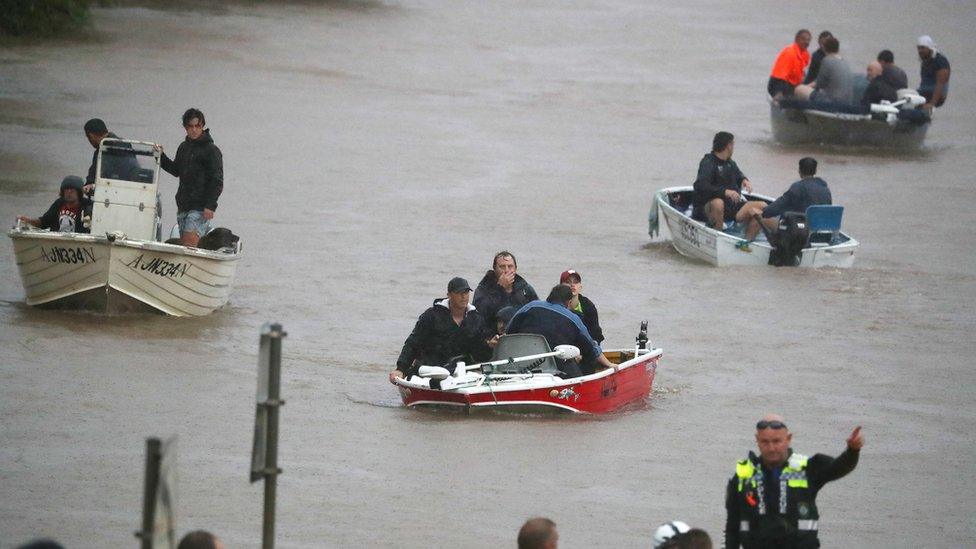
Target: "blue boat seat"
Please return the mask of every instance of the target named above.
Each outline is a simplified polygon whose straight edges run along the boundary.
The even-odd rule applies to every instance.
[[[549,353],[551,349],[545,337],[537,334],[506,334],[500,338],[493,351],[493,361],[530,355]],[[517,362],[496,367],[495,373],[521,373],[528,370],[545,373],[554,374],[559,370],[553,356],[535,361],[529,361]]]
[[[844,208],[838,205],[814,205],[808,207],[806,211],[806,218],[809,234],[807,247],[822,246],[828,246],[834,244],[838,239]]]

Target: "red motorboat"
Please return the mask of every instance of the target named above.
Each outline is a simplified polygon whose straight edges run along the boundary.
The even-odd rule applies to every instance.
[[[481,409],[492,409],[517,412],[537,412],[560,411],[591,414],[611,412],[644,400],[649,395],[662,349],[646,347],[646,323],[638,339],[638,344],[632,349],[605,350],[604,355],[616,366],[580,377],[565,379],[560,376],[557,359],[567,360],[579,355],[579,349],[567,345],[551,350],[544,337],[532,334],[512,334],[501,337],[491,362],[469,365],[459,362],[439,367],[421,366],[418,374],[406,379],[398,377],[394,382],[406,407],[450,407],[472,412]]]

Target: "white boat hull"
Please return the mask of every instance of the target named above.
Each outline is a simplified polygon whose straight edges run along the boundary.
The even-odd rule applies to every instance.
[[[205,316],[227,303],[232,287],[240,252],[227,253],[195,249],[176,245],[74,233],[60,233],[28,229],[14,229],[8,233],[12,240],[18,267],[25,290],[27,305],[38,306],[93,309],[112,313],[145,310],[152,310],[175,316]]]
[[[766,242],[753,242],[744,247],[739,244],[745,241],[741,238],[718,231],[690,218],[670,205],[668,198],[669,193],[692,191],[692,187],[673,187],[659,191],[654,198],[660,217],[663,218],[671,234],[673,247],[683,255],[717,266],[741,265],[746,266],[768,265],[769,257],[772,247]],[[853,265],[855,253],[860,244],[856,240],[845,234],[846,241],[836,245],[805,248],[802,252],[800,267],[831,267],[848,268]],[[750,195],[755,198],[770,199],[760,195]]]

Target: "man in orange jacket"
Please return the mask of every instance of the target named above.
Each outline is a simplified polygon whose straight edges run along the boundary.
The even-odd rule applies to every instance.
[[[795,34],[795,41],[782,49],[775,60],[768,83],[767,90],[770,96],[775,99],[787,95],[792,95],[795,87],[803,81],[805,69],[810,62],[811,57],[808,48],[811,41],[811,34],[809,30],[801,29]]]

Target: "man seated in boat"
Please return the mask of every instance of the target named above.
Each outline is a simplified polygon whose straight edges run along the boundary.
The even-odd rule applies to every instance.
[[[866,68],[867,84],[860,99],[860,105],[870,109],[870,105],[886,101],[892,102],[897,101],[897,89],[884,77],[884,69],[881,63],[877,61],[872,61]]]
[[[750,217],[745,232],[745,238],[750,241],[757,236],[760,229],[759,220],[770,231],[777,231],[779,224],[779,217],[787,212],[795,212],[804,213],[809,206],[816,205],[832,205],[832,197],[828,185],[823,179],[816,177],[817,161],[811,157],[804,157],[799,162],[799,172],[801,179],[793,183],[785,193],[770,204],[754,205],[743,209]]]
[[[85,222],[90,220],[93,202],[83,195],[84,180],[77,176],[68,176],[63,179],[60,188],[59,198],[54,201],[45,214],[38,218],[32,218],[22,215],[17,217],[18,220],[31,225],[56,232],[67,232],[90,233],[90,228]]]
[[[734,137],[731,133],[722,131],[714,135],[712,152],[706,154],[700,162],[697,177],[694,185],[692,218],[706,223],[715,230],[723,230],[725,221],[734,221],[744,223],[749,219],[741,211],[744,206],[754,203],[745,200],[741,193],[742,189],[752,193],[752,185],[737,165],[731,158],[734,150]]]
[[[453,357],[464,355],[477,362],[490,359],[491,353],[487,340],[490,334],[481,315],[469,302],[472,290],[466,280],[456,276],[448,283],[448,297],[436,299],[431,307],[421,314],[403,346],[394,370],[390,373],[390,382],[399,377],[409,377],[415,374],[420,365],[442,365]]]
[[[517,262],[513,254],[507,251],[501,251],[494,256],[492,269],[488,271],[478,285],[474,294],[473,303],[489,326],[494,326],[496,319],[497,312],[508,305],[517,309],[531,301],[539,299],[534,289],[524,278],[517,274]]]
[[[604,355],[600,346],[592,337],[579,317],[568,308],[573,298],[572,290],[567,285],[559,284],[552,289],[546,301],[536,300],[525,305],[514,315],[508,326],[507,333],[511,334],[524,333],[539,334],[545,337],[551,348],[566,344],[576,346],[581,350],[581,360],[579,365],[574,361],[564,361],[559,365],[566,379],[591,374],[598,369],[615,367]]]
[[[581,276],[578,271],[572,269],[562,272],[560,278],[560,283],[569,287],[573,294],[573,298],[570,303],[568,308],[579,316],[583,322],[591,336],[598,343],[602,343],[604,339],[602,329],[599,324],[599,318],[597,309],[592,301],[588,298],[580,293],[582,288]]]

